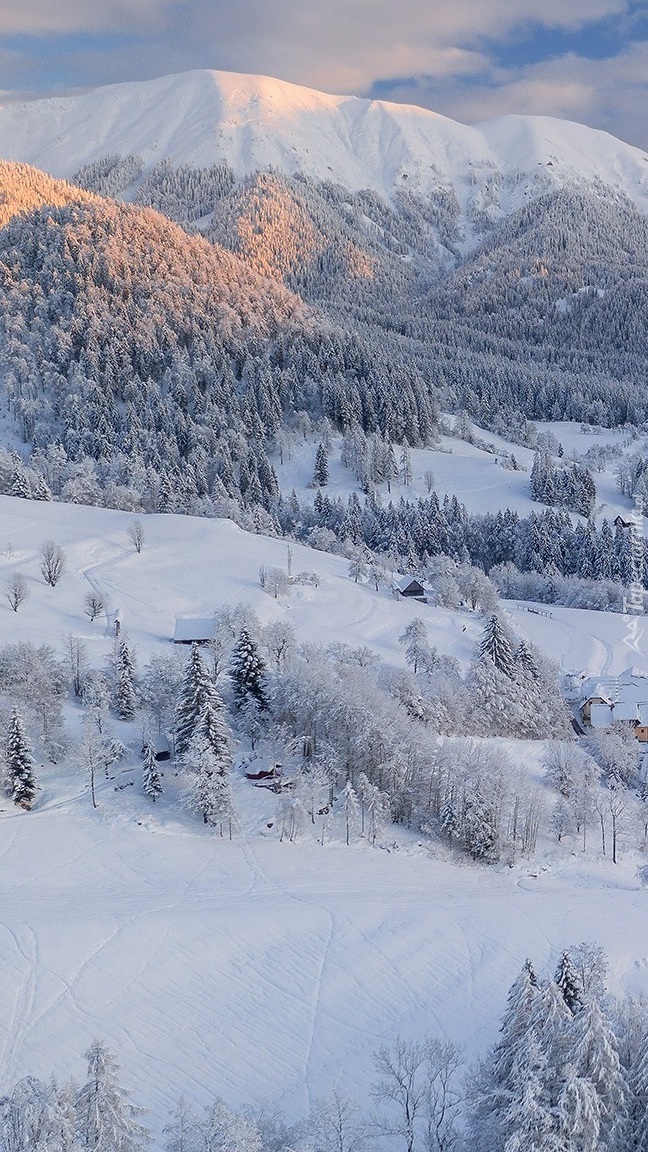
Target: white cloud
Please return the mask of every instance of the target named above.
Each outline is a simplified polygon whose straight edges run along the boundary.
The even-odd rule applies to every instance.
[[[150,25],[159,26],[161,16],[172,7],[173,0],[72,0],[24,0],[16,4],[16,0],[0,0],[0,35],[7,36],[24,34],[29,35],[112,32],[116,33]]]
[[[633,142],[648,141],[644,118],[648,81],[648,47],[636,44],[607,62],[586,60],[573,55],[520,69],[502,71],[488,58],[489,42],[512,42],[526,25],[538,24],[570,31],[609,16],[630,25],[631,0],[399,0],[330,0],[325,4],[309,4],[301,0],[109,0],[0,0],[0,34],[47,34],[48,75],[57,75],[66,87],[141,78],[200,67],[268,74],[323,90],[367,94],[378,85],[395,99],[423,104],[461,120],[472,121],[509,112],[529,112],[562,116],[604,127]],[[0,54],[0,72],[4,85],[35,86],[43,56],[28,57],[29,45],[21,44],[21,53]],[[76,53],[62,42],[58,58],[55,33],[87,32],[91,39]],[[131,42],[117,49],[101,40],[102,33],[131,33]]]
[[[601,60],[586,59],[572,54],[512,72],[497,71],[486,83],[463,88],[459,83],[445,92],[417,92],[424,103],[464,122],[474,122],[510,113],[550,115],[586,123],[606,130],[638,146],[648,146],[645,114],[648,70],[648,42],[634,44],[616,56]]]

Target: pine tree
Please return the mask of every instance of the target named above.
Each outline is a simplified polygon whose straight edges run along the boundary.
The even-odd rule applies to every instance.
[[[234,815],[234,806],[230,780],[231,754],[229,738],[223,715],[222,703],[210,698],[206,703],[199,718],[196,730],[182,758],[189,772],[186,794],[188,806],[202,815],[204,823],[211,827],[219,826],[222,836],[224,824],[228,826],[230,837]]]
[[[538,681],[539,677],[539,669],[528,645],[525,640],[521,640],[513,658],[516,672],[527,680]]]
[[[34,762],[22,719],[16,709],[13,709],[10,721],[7,748],[7,758],[8,772],[13,802],[25,809],[29,810],[37,789],[34,773]]]
[[[75,1103],[77,1139],[82,1150],[101,1152],[140,1152],[148,1145],[148,1133],[140,1124],[138,1118],[142,1110],[128,1102],[128,1092],[119,1084],[117,1076],[118,1069],[111,1053],[96,1039],[85,1055],[88,1063],[86,1081],[79,1091]]]
[[[240,633],[239,638],[232,652],[230,662],[230,674],[232,679],[237,707],[242,707],[249,695],[253,696],[257,701],[261,709],[267,708],[267,703],[265,681],[266,666],[258,651],[258,647],[247,628],[243,628]]]
[[[487,656],[495,665],[498,670],[510,678],[514,678],[515,668],[512,651],[510,645],[499,618],[494,613],[485,627],[480,644],[479,657]]]
[[[603,1146],[608,1147],[607,1141],[620,1123],[628,1094],[627,1086],[619,1058],[617,1040],[598,1000],[593,997],[574,1019],[571,1042],[567,1058],[574,1067],[576,1074],[588,1080],[593,1086],[599,1098],[601,1121],[601,1135]]]
[[[566,1004],[572,1014],[576,1014],[582,1006],[582,998],[583,992],[581,982],[578,974],[572,963],[569,952],[564,950],[559,960],[554,979],[562,994]]]
[[[144,751],[144,757],[142,773],[142,792],[154,802],[163,792],[161,780],[161,776],[157,762],[155,758],[155,750],[152,744],[147,741]]]
[[[134,663],[126,641],[122,639],[119,645],[116,659],[115,674],[116,679],[115,688],[115,710],[120,720],[129,721],[135,717],[137,710],[137,698],[134,680]]]
[[[176,708],[176,734],[175,739],[176,751],[180,756],[185,752],[196,730],[201,713],[208,702],[219,698],[213,679],[202,658],[198,645],[194,644],[184,672]]]
[[[317,449],[312,482],[312,486],[319,488],[327,485],[329,481],[328,457],[324,445],[320,443]]]
[[[601,1152],[601,1148],[608,1147],[600,1143],[601,1127],[601,1109],[600,1100],[593,1084],[587,1077],[578,1076],[573,1065],[566,1064],[563,1074],[563,1085],[555,1111],[558,1123],[558,1137],[569,1152],[573,1149],[579,1152]]]
[[[528,959],[508,992],[507,1003],[500,1030],[501,1037],[480,1066],[477,1082],[473,1089],[469,1123],[472,1139],[471,1145],[478,1152],[498,1152],[502,1150],[513,1123],[509,1113],[516,1103],[521,1105],[524,1088],[519,1079],[519,1070],[529,1064],[529,1045],[531,1038],[531,1022],[539,992],[537,978]],[[546,1112],[546,1106],[537,1098],[537,1107]],[[535,1082],[536,1098],[541,1095]]]
[[[648,1152],[648,1035],[644,1035],[643,1041],[639,1046],[637,1055],[631,1064],[628,1073],[628,1103],[624,1124],[625,1141],[622,1146],[635,1152]]]

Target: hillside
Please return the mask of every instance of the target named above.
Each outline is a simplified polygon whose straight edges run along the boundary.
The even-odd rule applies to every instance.
[[[571,838],[562,848],[548,834],[541,837],[538,859],[485,867],[464,859],[460,865],[442,845],[402,826],[391,826],[377,848],[357,839],[349,848],[333,826],[323,846],[307,825],[294,843],[280,840],[276,797],[243,779],[245,743],[235,745],[234,789],[240,825],[232,840],[223,839],[178,805],[181,781],[166,768],[163,797],[154,805],[140,793],[142,714],[130,725],[110,720],[128,747],[125,759],[97,781],[98,808],[94,812],[76,742],[84,710],[71,694],[65,703],[65,724],[72,743],[68,757],[53,765],[38,744],[37,771],[42,790],[31,813],[19,811],[5,798],[0,802],[0,826],[4,831],[0,952],[4,974],[0,999],[6,1082],[27,1074],[81,1073],[79,1054],[97,1034],[118,1053],[125,1080],[145,1106],[156,1138],[182,1092],[200,1108],[221,1093],[230,1107],[279,1101],[292,1122],[339,1081],[361,1101],[372,1076],[372,1051],[396,1037],[439,1033],[465,1045],[470,1060],[494,1039],[507,988],[530,953],[538,965],[552,967],[565,944],[595,939],[610,952],[612,989],[643,990],[646,954],[633,825],[624,826],[620,864],[601,856],[593,828],[585,855]],[[423,614],[432,642],[466,666],[483,622],[476,614],[408,604],[349,578],[346,561],[294,545],[293,570],[317,570],[320,586],[298,586],[277,600],[260,589],[257,575],[260,565],[286,564],[286,543],[242,532],[230,523],[171,516],[147,517],[142,554],[135,553],[127,533],[133,517],[119,512],[2,498],[0,579],[20,570],[30,583],[30,600],[16,613],[1,607],[5,644],[48,643],[63,654],[69,633],[85,644],[92,669],[104,669],[115,644],[110,624],[118,608],[141,674],[149,660],[171,658],[174,618],[245,603],[265,624],[290,621],[311,654],[319,642],[364,646],[394,668],[404,666],[400,633],[413,616]],[[598,673],[606,648],[615,645],[613,671],[621,669],[620,618],[558,610],[554,620],[515,612],[514,625],[550,651]],[[47,536],[61,543],[68,557],[68,570],[54,589],[38,573],[39,544]],[[539,779],[539,744],[497,742],[498,754],[514,756],[516,774]],[[107,614],[90,623],[81,608],[88,589],[103,594]]]

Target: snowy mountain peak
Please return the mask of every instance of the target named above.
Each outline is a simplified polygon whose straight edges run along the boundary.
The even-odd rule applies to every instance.
[[[238,176],[271,167],[290,176],[297,174],[337,182],[354,191],[367,187],[389,198],[399,188],[425,195],[440,188],[454,192],[463,208],[478,195],[493,218],[501,217],[542,191],[569,182],[600,183],[626,194],[643,210],[648,210],[648,155],[600,131],[548,117],[509,116],[469,127],[422,108],[341,95],[331,95],[268,77],[202,70],[142,82],[118,84],[72,95],[0,106],[0,156],[33,164],[56,176],[70,178],[82,167],[110,154],[142,157],[144,174],[161,160],[201,167],[226,161]]]

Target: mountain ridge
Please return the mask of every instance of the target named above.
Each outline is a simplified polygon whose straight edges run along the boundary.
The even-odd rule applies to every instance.
[[[648,155],[602,131],[550,117],[509,116],[469,126],[415,106],[324,93],[267,77],[202,70],[138,82],[117,84],[74,95],[0,104],[0,154],[8,159],[30,163],[58,177],[71,179],[77,170],[110,154],[140,156],[144,175],[162,160],[202,167],[221,162],[229,164],[238,180],[256,170],[275,169],[286,174],[339,182],[353,192],[367,187],[388,198],[400,187],[424,195],[440,189],[454,189],[464,213],[470,205],[479,206],[496,221],[529,199],[566,182],[602,183],[627,195],[644,211],[648,211]]]

